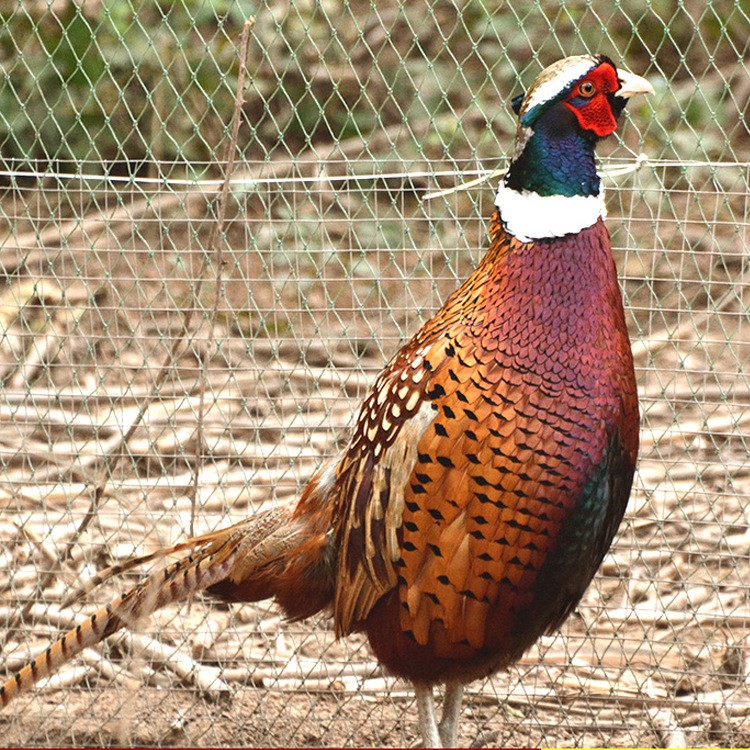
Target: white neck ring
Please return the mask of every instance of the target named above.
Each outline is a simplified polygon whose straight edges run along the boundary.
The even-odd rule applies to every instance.
[[[544,196],[532,191],[511,189],[501,181],[495,200],[495,204],[499,210],[507,231],[523,243],[539,239],[553,238],[575,233],[593,225],[600,218],[606,218],[603,186],[598,195],[584,196],[566,196],[558,195]]]

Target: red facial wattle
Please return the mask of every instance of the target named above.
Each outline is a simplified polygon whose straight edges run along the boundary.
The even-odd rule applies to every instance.
[[[615,69],[607,63],[603,63],[594,69],[578,82],[564,103],[573,112],[582,128],[592,132],[597,136],[602,138],[612,134],[616,130],[617,122],[608,95],[617,91],[620,86]]]

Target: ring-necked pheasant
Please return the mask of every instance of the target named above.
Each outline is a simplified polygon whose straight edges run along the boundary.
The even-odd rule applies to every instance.
[[[363,403],[347,447],[312,478],[297,503],[262,513],[227,529],[201,536],[111,570],[111,574],[161,555],[190,550],[190,554],[136,586],[69,632],[0,688],[2,705],[83,649],[158,608],[202,590],[229,601],[253,601],[274,596],[291,619],[304,618],[325,608],[332,611],[337,636],[364,630],[385,669],[414,683],[424,746],[455,744],[463,685],[513,663],[544,633],[556,629],[576,606],[609,547],[623,515],[631,487],[638,445],[639,417],[632,358],[594,158],[596,141],[612,134],[628,96],[653,91],[645,80],[623,71],[602,55],[565,58],[544,70],[525,95],[512,101],[519,119],[515,155],[497,194],[488,252],[471,276],[383,369]],[[443,719],[435,721],[433,685],[446,684]]]

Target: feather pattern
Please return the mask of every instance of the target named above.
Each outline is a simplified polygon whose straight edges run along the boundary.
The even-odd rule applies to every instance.
[[[337,534],[340,562],[335,620],[344,633],[362,620],[380,659],[395,672],[417,680],[430,660],[444,675],[448,659],[457,676],[483,669],[489,655],[494,664],[511,662],[547,628],[560,621],[577,603],[607,548],[627,502],[637,448],[637,400],[629,344],[606,230],[602,223],[562,240],[525,244],[508,235],[498,213],[491,226],[492,248],[477,270],[411,344],[396,356],[389,367],[410,374],[419,372],[421,411],[431,417],[417,444],[415,465],[410,464],[397,523],[382,534],[397,533],[400,540],[396,592],[389,616],[377,617],[377,626],[363,622],[393,583],[370,575],[387,563],[384,543],[368,548],[382,558],[376,563],[362,558],[363,544],[351,531],[362,527],[371,505],[390,498],[363,486],[341,485],[342,495],[358,495],[359,502],[350,505]],[[553,612],[541,613],[537,591],[549,588],[568,528],[589,528],[579,547],[592,550],[590,563],[573,572]],[[362,410],[359,426],[368,430],[391,401],[377,407],[378,385]],[[430,652],[418,660],[408,657],[408,640]],[[346,459],[356,464],[362,438],[354,437]],[[536,614],[544,614],[533,628],[521,626]],[[580,549],[566,542],[571,559],[579,559]],[[389,633],[388,641],[379,639],[376,629]],[[394,376],[388,373],[381,381],[386,388]],[[342,607],[354,599],[364,606]]]

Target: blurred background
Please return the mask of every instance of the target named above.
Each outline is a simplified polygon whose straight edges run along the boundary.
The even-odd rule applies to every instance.
[[[130,583],[118,581],[72,607],[60,607],[66,594],[101,568],[294,498],[315,469],[344,442],[353,411],[386,360],[439,306],[482,256],[498,176],[512,148],[516,125],[509,103],[547,65],[562,56],[598,51],[652,82],[657,94],[632,101],[617,135],[600,147],[612,236],[636,361],[642,412],[641,458],[627,517],[594,583],[560,634],[543,638],[515,668],[470,688],[459,740],[468,745],[743,746],[750,742],[747,643],[750,614],[750,465],[748,233],[750,2],[667,0],[493,2],[477,0],[271,1],[0,0],[0,669],[8,675],[69,626]],[[409,745],[416,740],[416,707],[406,686],[381,673],[362,637],[334,642],[328,617],[286,625],[273,605],[219,606],[196,603],[168,609],[83,656],[0,716],[0,744],[21,745],[308,746]],[[238,137],[231,139],[243,24],[253,16]],[[222,179],[232,180],[222,208]],[[483,176],[467,190],[445,192]]]

